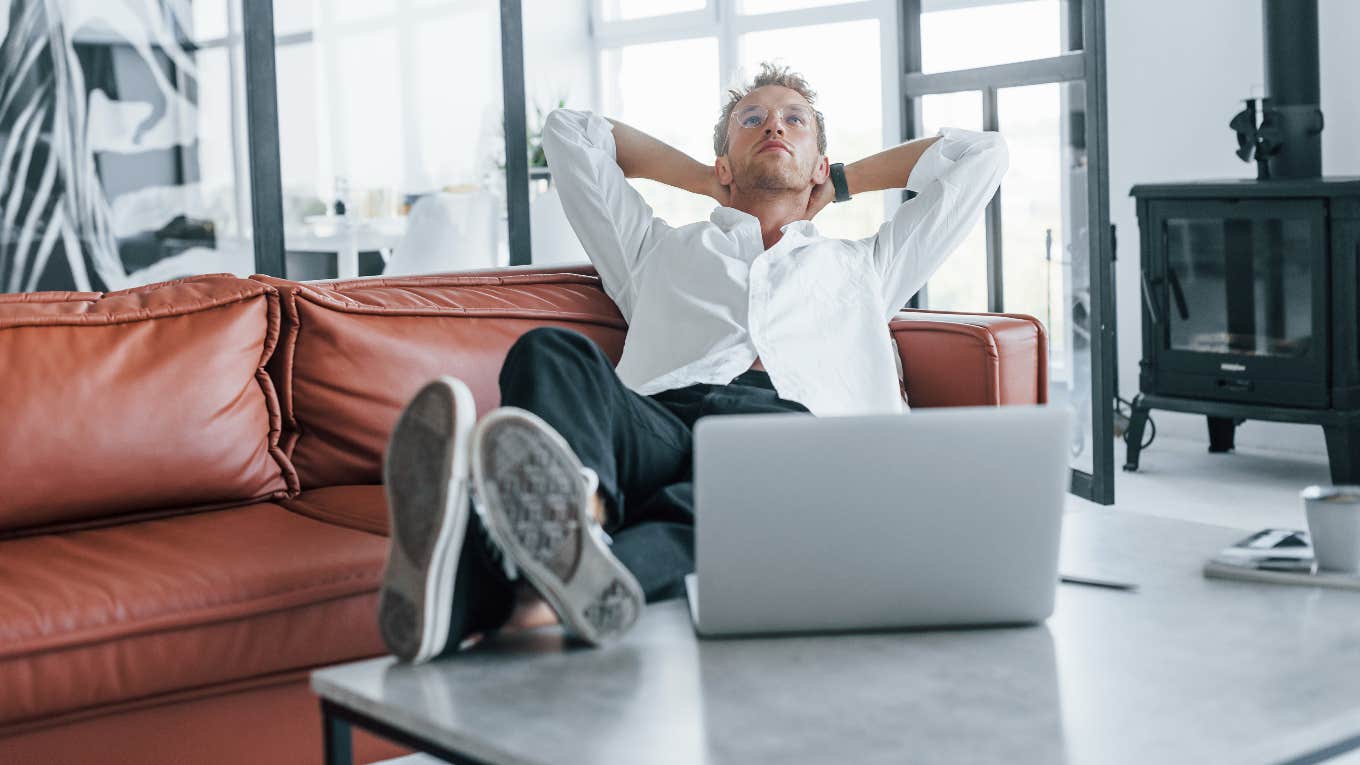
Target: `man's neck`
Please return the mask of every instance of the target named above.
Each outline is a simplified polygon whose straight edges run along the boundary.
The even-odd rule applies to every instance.
[[[800,192],[784,190],[774,192],[750,191],[742,189],[734,189],[728,206],[749,214],[759,219],[764,247],[768,249],[774,246],[782,237],[782,227],[791,222],[802,219],[806,212],[811,192],[811,187]]]

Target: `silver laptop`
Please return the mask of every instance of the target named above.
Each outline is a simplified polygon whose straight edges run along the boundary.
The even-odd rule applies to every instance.
[[[1060,529],[1068,474],[1066,457],[1071,415],[1066,407],[1008,407],[926,409],[903,415],[818,418],[798,413],[709,417],[697,422],[694,434],[694,474],[696,517],[696,573],[686,582],[695,630],[705,636],[1035,623],[1051,615],[1055,597]]]

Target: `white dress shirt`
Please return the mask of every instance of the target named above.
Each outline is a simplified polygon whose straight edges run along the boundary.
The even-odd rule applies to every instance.
[[[898,381],[898,357],[887,324],[965,236],[997,188],[1009,162],[1005,143],[999,134],[944,128],[938,141],[922,154],[905,185],[918,195],[902,204],[874,235],[856,240],[823,237],[810,220],[785,224],[781,240],[766,250],[758,218],[730,207],[718,206],[708,220],[675,227],[660,218],[627,181],[617,163],[612,123],[592,112],[558,109],[547,116],[542,143],[568,220],[629,326],[617,372],[625,386],[644,396],[697,383],[726,384],[760,360],[780,396],[804,404],[815,416],[904,412]]]

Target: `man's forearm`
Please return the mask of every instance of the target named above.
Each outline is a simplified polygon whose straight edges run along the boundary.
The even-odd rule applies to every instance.
[[[713,169],[702,164],[677,149],[631,126],[610,118],[606,118],[614,125],[613,133],[617,151],[616,160],[626,178],[645,178],[705,196],[712,196],[716,179]]]
[[[936,136],[909,141],[847,165],[845,169],[846,179],[850,194],[890,189],[905,189],[912,170],[924,152],[940,138]]]

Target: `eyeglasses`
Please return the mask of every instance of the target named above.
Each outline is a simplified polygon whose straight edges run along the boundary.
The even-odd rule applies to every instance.
[[[798,104],[790,104],[774,111],[784,124],[790,128],[798,130],[809,129],[814,123],[814,115],[813,110],[806,106]],[[732,114],[732,119],[742,128],[754,129],[762,127],[766,123],[772,111],[761,104],[751,104],[735,110]]]

